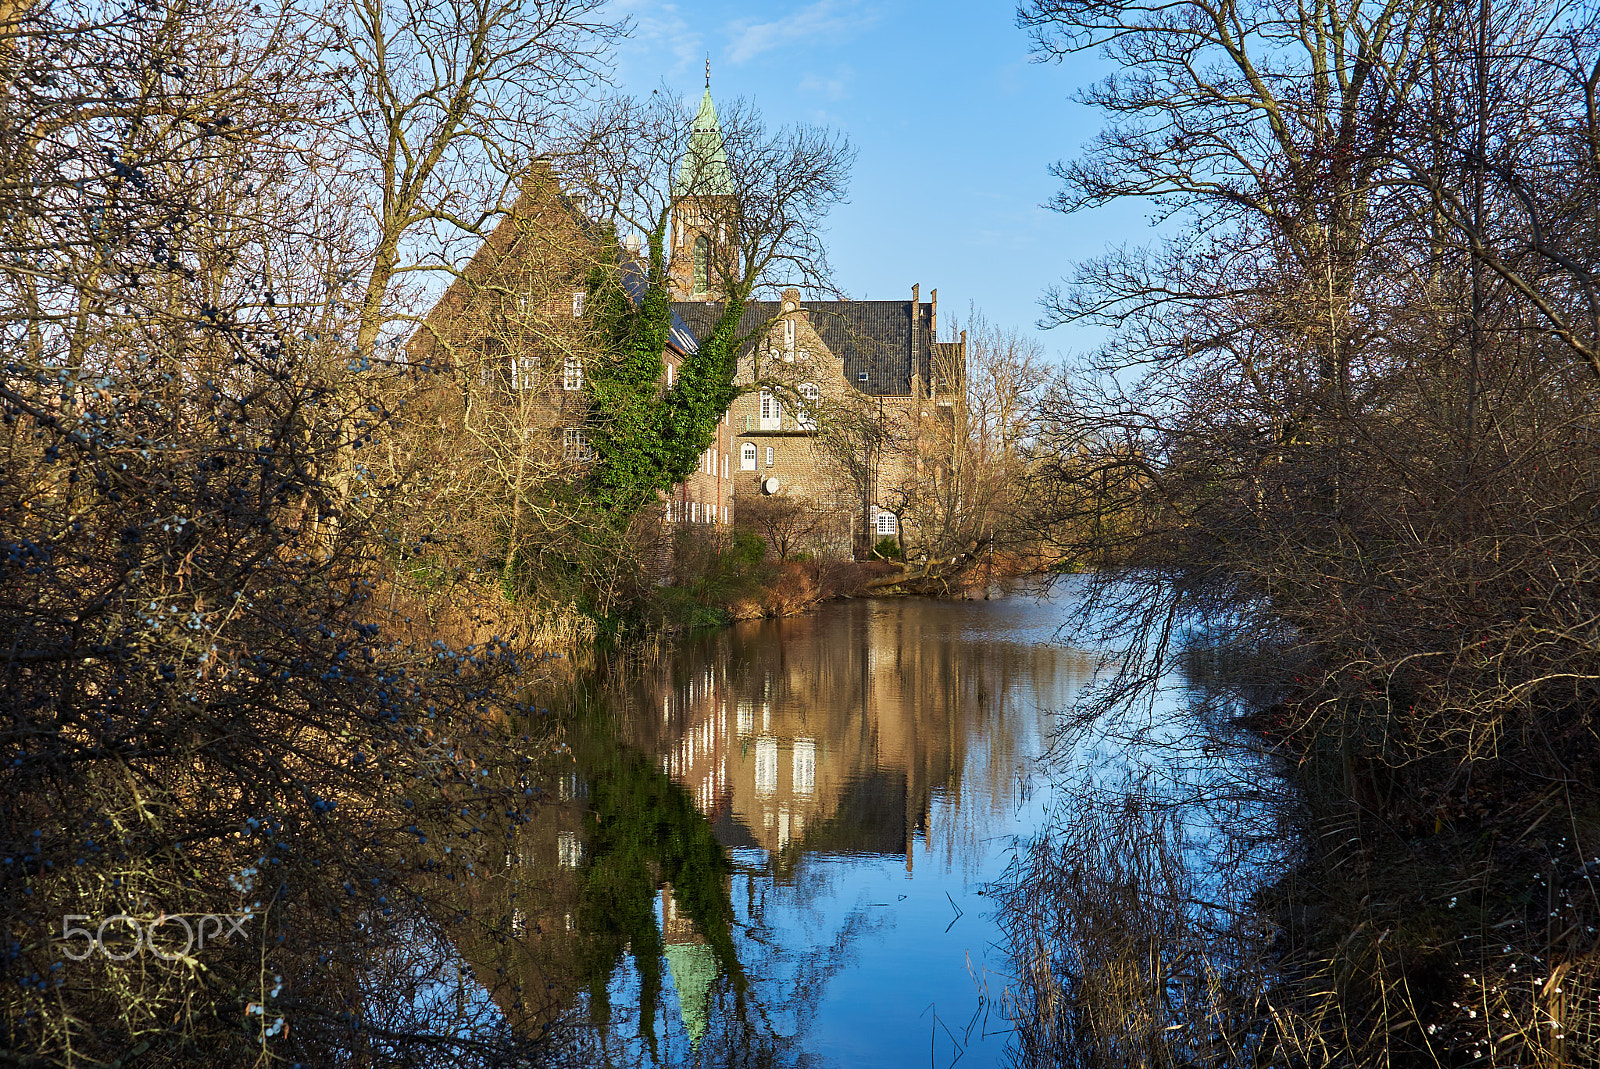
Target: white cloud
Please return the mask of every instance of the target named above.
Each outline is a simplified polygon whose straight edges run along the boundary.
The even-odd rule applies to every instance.
[[[856,33],[878,19],[881,11],[872,8],[850,7],[834,0],[817,1],[775,21],[758,23],[742,20],[731,23],[727,28],[732,40],[728,55],[730,62],[739,65],[777,48],[821,37],[842,37]]]
[[[646,84],[662,76],[678,75],[699,67],[704,61],[705,48],[703,34],[693,29],[676,4],[664,4],[647,0],[614,0],[609,9],[632,19],[634,31],[618,50],[632,62],[628,66],[638,66]],[[662,55],[671,56],[670,68],[663,70]]]
[[[832,78],[814,73],[804,74],[797,87],[801,93],[819,94],[831,101],[842,101],[850,95],[850,84],[853,80],[853,71],[846,67],[837,71]]]

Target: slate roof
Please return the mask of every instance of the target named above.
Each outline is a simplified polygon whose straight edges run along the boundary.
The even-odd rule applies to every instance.
[[[861,392],[874,396],[910,395],[911,389],[909,358],[912,323],[912,301],[811,301],[800,304],[812,327],[835,357],[842,359],[845,378]],[[674,322],[681,322],[695,339],[705,338],[723,311],[722,302],[673,302]],[[931,377],[934,340],[931,302],[917,304],[918,358],[919,372],[925,385]],[[751,330],[780,312],[779,301],[751,302],[740,322],[741,333]]]
[[[636,303],[642,300],[647,287],[647,282],[644,265],[638,258],[623,253],[620,259],[622,284],[625,290]],[[668,343],[682,355],[690,355],[698,350],[697,336],[689,330],[674,304],[672,309]]]

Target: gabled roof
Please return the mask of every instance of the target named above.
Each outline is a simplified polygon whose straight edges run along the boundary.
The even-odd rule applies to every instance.
[[[909,358],[912,323],[911,301],[813,301],[800,304],[810,324],[834,356],[842,360],[844,376],[850,384],[870,396],[911,394]],[[673,311],[696,339],[705,337],[722,314],[724,305],[719,302],[674,302]],[[931,379],[934,339],[931,302],[916,305],[918,372],[925,384]],[[751,331],[780,313],[780,302],[750,302],[739,324],[740,333]]]
[[[687,154],[680,164],[674,182],[673,196],[730,196],[735,194],[724,145],[723,135],[708,85],[703,96],[691,129]]]

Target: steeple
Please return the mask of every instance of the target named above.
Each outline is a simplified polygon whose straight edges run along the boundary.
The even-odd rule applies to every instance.
[[[674,196],[730,196],[734,191],[721,129],[709,86],[709,56],[706,71],[706,87],[691,129],[687,154],[680,164],[674,185]]]

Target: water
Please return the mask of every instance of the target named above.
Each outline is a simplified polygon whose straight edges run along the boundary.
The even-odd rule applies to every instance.
[[[904,599],[834,603],[807,617],[742,623],[676,649],[667,663],[593,694],[571,718],[567,744],[547,771],[558,801],[525,835],[487,896],[510,920],[468,955],[480,976],[499,975],[489,994],[523,1023],[578,1019],[578,1061],[606,1065],[988,1066],[1005,1064],[1017,1041],[1004,1009],[1019,1001],[998,908],[986,891],[1048,823],[1054,792],[1039,766],[1054,727],[1052,711],[1068,708],[1094,674],[1095,656],[1058,643],[1070,596],[950,603]],[[1118,759],[1101,741],[1092,767]]]
[[[687,793],[733,862],[726,883],[735,977],[666,880],[652,905],[663,936],[660,1013],[636,1009],[645,981],[632,947],[606,985],[605,1059],[618,1065],[722,1061],[715,1051],[762,1049],[777,1063],[836,1066],[1000,1063],[1011,1029],[997,1009],[1007,966],[984,886],[1003,872],[1015,840],[1038,829],[1050,800],[1036,778],[1036,761],[1048,743],[1051,710],[1067,706],[1093,670],[1092,657],[1056,644],[1063,606],[1029,599],[950,603],[903,599],[836,603],[809,617],[742,623],[677,651],[672,661],[613,698],[615,736]],[[568,834],[565,859],[582,868],[574,835]]]

